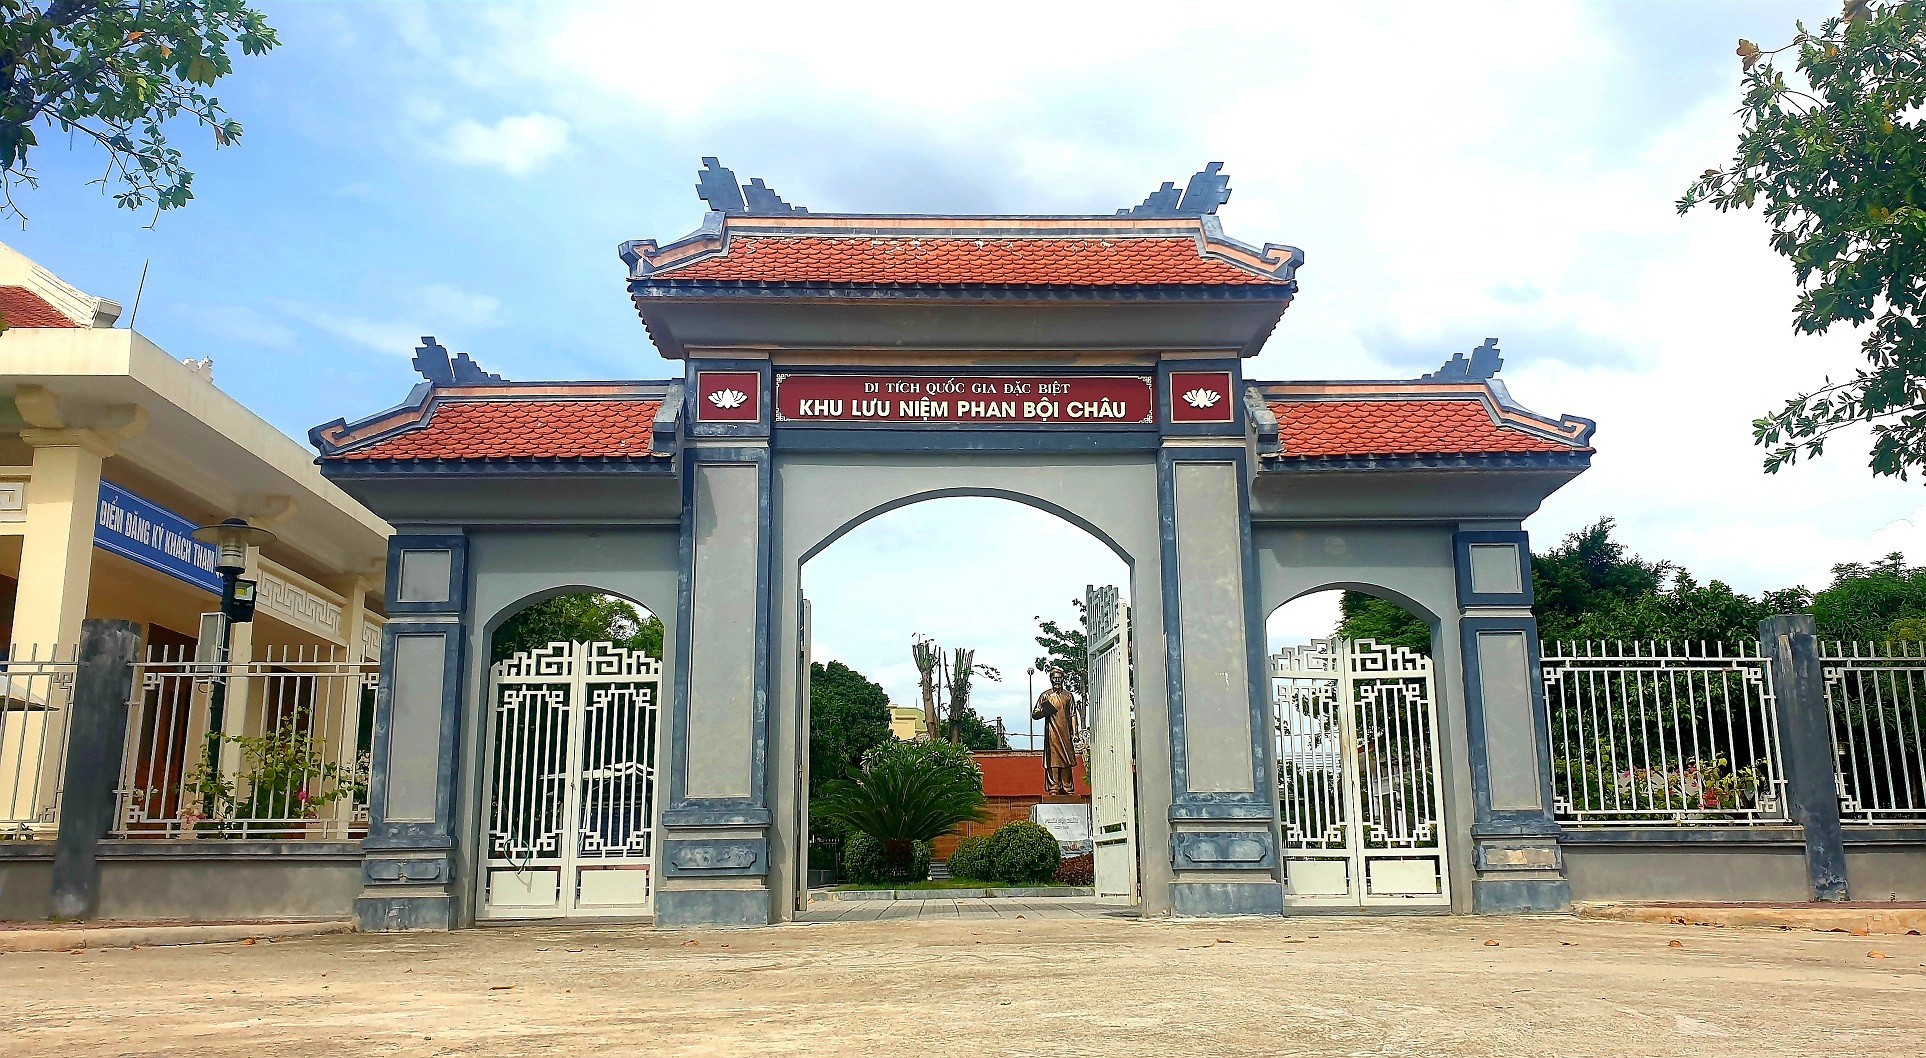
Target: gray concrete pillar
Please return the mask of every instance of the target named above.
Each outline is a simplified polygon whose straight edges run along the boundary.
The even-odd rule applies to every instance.
[[[1824,695],[1823,672],[1817,649],[1815,620],[1811,614],[1773,616],[1760,624],[1761,653],[1770,668],[1790,819],[1802,827],[1810,897],[1819,902],[1848,900],[1848,881],[1830,719]]]
[[[657,923],[668,928],[765,925],[779,917],[775,902],[790,880],[776,875],[794,868],[795,857],[771,847],[794,836],[773,825],[769,794],[772,619],[772,467],[768,439],[769,365],[701,360],[689,364],[689,438],[685,444],[681,598],[676,683],[671,722],[668,800],[662,816],[661,879],[655,898]]]
[[[1560,829],[1552,814],[1551,759],[1540,669],[1538,628],[1532,613],[1529,540],[1523,531],[1467,531],[1453,537],[1461,615],[1459,626],[1469,763],[1474,809],[1472,906],[1478,914],[1566,910],[1572,901],[1558,842]]]
[[[1159,490],[1171,784],[1170,821],[1171,909],[1180,916],[1280,913],[1283,892],[1278,840],[1276,772],[1265,671],[1263,626],[1250,530],[1249,459],[1244,408],[1236,361],[1199,361],[1161,365],[1158,380],[1165,434],[1159,456]]]
[[[82,624],[68,726],[62,793],[52,872],[52,908],[55,919],[85,920],[94,916],[99,902],[97,846],[110,830],[114,819],[134,667],[140,645],[140,627],[135,622],[94,620]]]
[[[390,541],[382,668],[374,721],[368,833],[363,842],[363,890],[356,902],[356,917],[363,931],[444,930],[456,925],[459,912],[454,888],[454,790],[459,771],[459,727],[465,637],[462,626],[468,592],[466,537],[458,534],[401,534]]]

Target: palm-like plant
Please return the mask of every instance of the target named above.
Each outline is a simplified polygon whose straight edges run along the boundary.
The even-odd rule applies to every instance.
[[[981,788],[981,778],[923,753],[876,753],[864,770],[828,784],[816,800],[817,813],[850,831],[865,834],[882,843],[892,876],[905,875],[913,857],[915,843],[931,841],[963,823],[983,820],[987,803]]]

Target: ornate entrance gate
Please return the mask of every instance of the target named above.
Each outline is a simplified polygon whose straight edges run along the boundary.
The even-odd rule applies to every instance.
[[[1092,827],[1096,896],[1137,899],[1138,872],[1135,809],[1134,741],[1128,617],[1115,586],[1086,589],[1088,699],[1091,708],[1089,773],[1092,791]]]
[[[1368,640],[1320,640],[1271,656],[1287,905],[1400,906],[1449,903],[1432,661],[1422,654]]]
[[[656,746],[661,675],[659,659],[608,643],[556,643],[507,658],[490,668],[490,767],[482,918],[631,916],[653,911],[652,857]]]

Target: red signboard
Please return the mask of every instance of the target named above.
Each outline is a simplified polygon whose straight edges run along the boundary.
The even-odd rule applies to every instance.
[[[778,423],[817,423],[832,424],[895,423],[1087,425],[1140,425],[1154,423],[1155,405],[1151,379],[1143,376],[1029,375],[785,374],[776,376],[775,412]]]

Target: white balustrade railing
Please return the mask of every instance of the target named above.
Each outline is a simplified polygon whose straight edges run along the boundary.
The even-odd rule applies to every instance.
[[[8,658],[0,661],[0,839],[53,839],[63,790],[66,751],[76,667],[73,650],[64,648],[15,647]]]
[[[1747,824],[1783,823],[1787,818],[1786,793],[1773,691],[1765,660],[1749,645],[1592,642],[1544,644],[1542,670],[1551,753],[1554,815],[1563,822],[1582,825]]]
[[[122,838],[198,838],[345,839],[365,834],[369,739],[378,665],[339,647],[267,650],[260,659],[225,663],[197,660],[188,650],[158,648],[136,667],[113,833]]]
[[[1926,643],[1819,643],[1826,703],[1831,722],[1842,825],[1926,824],[1926,685]]]

